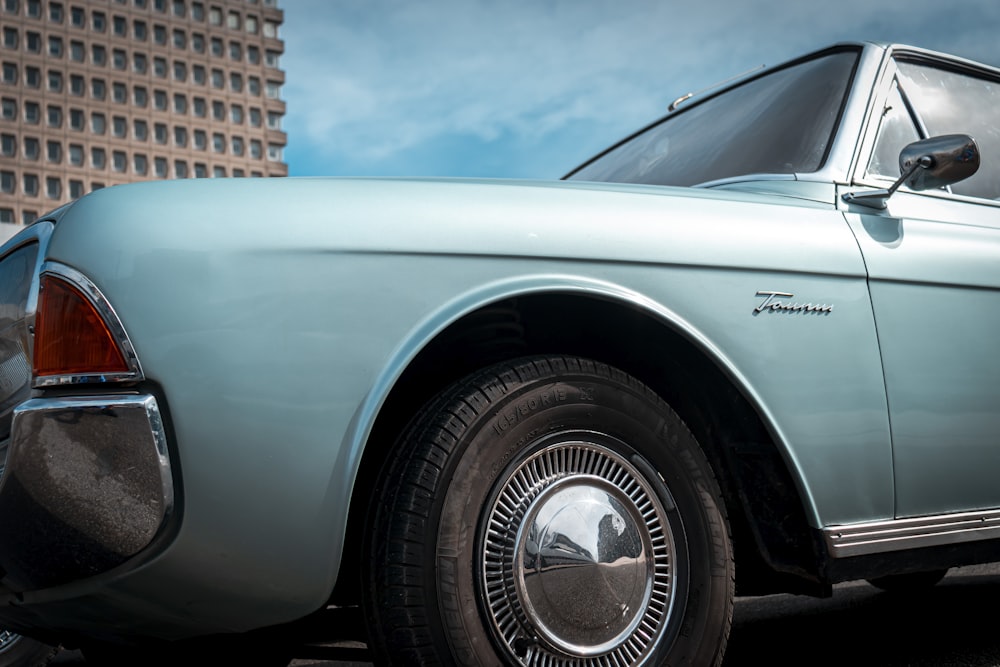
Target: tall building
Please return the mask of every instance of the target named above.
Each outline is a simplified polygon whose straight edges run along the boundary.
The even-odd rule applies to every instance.
[[[42,213],[93,190],[112,185],[149,179],[288,175],[282,154],[287,138],[281,127],[285,106],[280,94],[285,75],[279,66],[284,44],[277,34],[284,17],[275,0],[0,0],[0,223],[27,223]]]

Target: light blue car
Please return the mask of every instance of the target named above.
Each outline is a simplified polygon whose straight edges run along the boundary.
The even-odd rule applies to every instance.
[[[228,650],[234,664],[287,664],[302,631],[330,603],[365,618],[357,632],[376,663],[550,666],[720,664],[737,593],[829,593],[834,582],[866,578],[889,590],[933,585],[950,566],[1000,559],[1000,357],[994,348],[1000,313],[1000,70],[900,45],[843,43],[675,104],[670,114],[556,182],[343,179],[193,180],[136,184],[98,191],[48,215],[0,247],[0,569],[0,626],[54,644],[84,648],[89,661],[183,664],[185,654]]]

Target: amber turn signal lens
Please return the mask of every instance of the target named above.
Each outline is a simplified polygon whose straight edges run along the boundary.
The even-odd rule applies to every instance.
[[[34,359],[34,376],[126,373],[129,369],[123,355],[103,319],[88,299],[75,287],[63,280],[50,275],[42,276],[39,302],[35,322]]]

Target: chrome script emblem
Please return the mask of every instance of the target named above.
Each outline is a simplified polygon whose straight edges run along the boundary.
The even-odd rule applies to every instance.
[[[753,310],[754,315],[764,312],[805,312],[828,313],[832,312],[833,305],[824,304],[800,303],[781,300],[784,299],[791,299],[795,295],[791,293],[775,291],[759,291],[755,294],[758,298],[763,297],[763,301]]]

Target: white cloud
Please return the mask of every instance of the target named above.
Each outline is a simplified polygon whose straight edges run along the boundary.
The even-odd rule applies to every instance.
[[[662,113],[673,98],[766,61],[770,64],[841,39],[879,39],[912,41],[977,57],[996,57],[993,32],[1000,10],[995,0],[969,0],[962,14],[944,12],[931,0],[880,3],[873,9],[867,0],[844,0],[835,6],[799,0],[774,0],[762,3],[710,0],[690,3],[620,0],[612,3],[594,0],[284,0],[285,13],[287,129],[292,144],[335,165],[338,161],[360,166],[391,163],[405,153],[446,138],[465,137],[479,144],[511,139],[545,148],[545,143],[573,124],[591,126],[597,137],[591,151]]]

